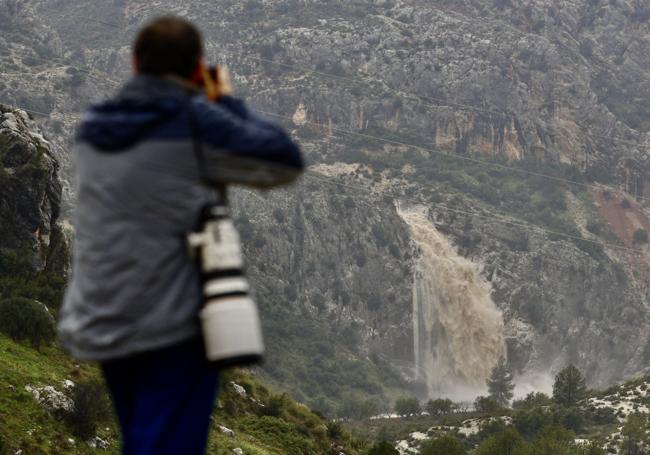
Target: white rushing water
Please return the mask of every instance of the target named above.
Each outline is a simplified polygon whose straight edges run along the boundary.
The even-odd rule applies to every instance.
[[[485,390],[485,382],[495,364],[504,353],[504,326],[502,314],[492,300],[490,283],[482,276],[477,265],[459,254],[449,239],[439,232],[428,218],[423,208],[398,208],[398,213],[407,224],[420,253],[416,263],[413,290],[413,314],[415,365],[417,379],[425,383],[430,397],[448,397],[455,400],[470,399]]]

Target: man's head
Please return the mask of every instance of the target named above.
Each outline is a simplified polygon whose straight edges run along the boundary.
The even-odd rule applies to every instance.
[[[203,53],[202,37],[196,27],[186,20],[175,17],[162,17],[146,25],[139,33],[133,46],[134,65],[137,72],[156,76],[173,75],[188,79],[196,72]]]

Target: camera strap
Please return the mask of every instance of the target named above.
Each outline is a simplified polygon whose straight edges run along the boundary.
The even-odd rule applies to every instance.
[[[228,206],[228,201],[227,188],[225,184],[216,182],[210,179],[206,172],[207,166],[207,161],[203,152],[202,142],[201,141],[199,128],[192,104],[193,97],[190,95],[187,99],[187,109],[193,146],[193,151],[198,167],[199,176],[201,180],[205,185],[215,189],[220,202],[223,206]]]

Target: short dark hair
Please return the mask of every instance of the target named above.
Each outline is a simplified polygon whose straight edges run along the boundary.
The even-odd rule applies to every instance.
[[[139,33],[135,41],[133,51],[138,63],[138,72],[158,76],[169,75],[176,75],[187,79],[191,76],[203,53],[202,37],[197,28],[190,22],[181,18],[172,16],[166,16],[157,19],[146,25]]]

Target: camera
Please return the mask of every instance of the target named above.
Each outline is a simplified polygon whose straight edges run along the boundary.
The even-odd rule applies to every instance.
[[[204,340],[207,359],[221,367],[251,365],[263,361],[264,349],[260,320],[256,304],[250,294],[251,289],[245,274],[243,257],[239,235],[230,216],[229,208],[224,204],[214,203],[205,206],[201,212],[199,231],[190,233],[187,240],[191,255],[197,262],[200,268],[202,290],[204,305],[200,313],[200,318]]]
[[[207,97],[210,101],[216,102],[220,95],[219,91],[220,75],[220,68],[217,66],[209,66],[205,67],[202,67],[201,71],[193,76],[192,83],[204,90]]]

